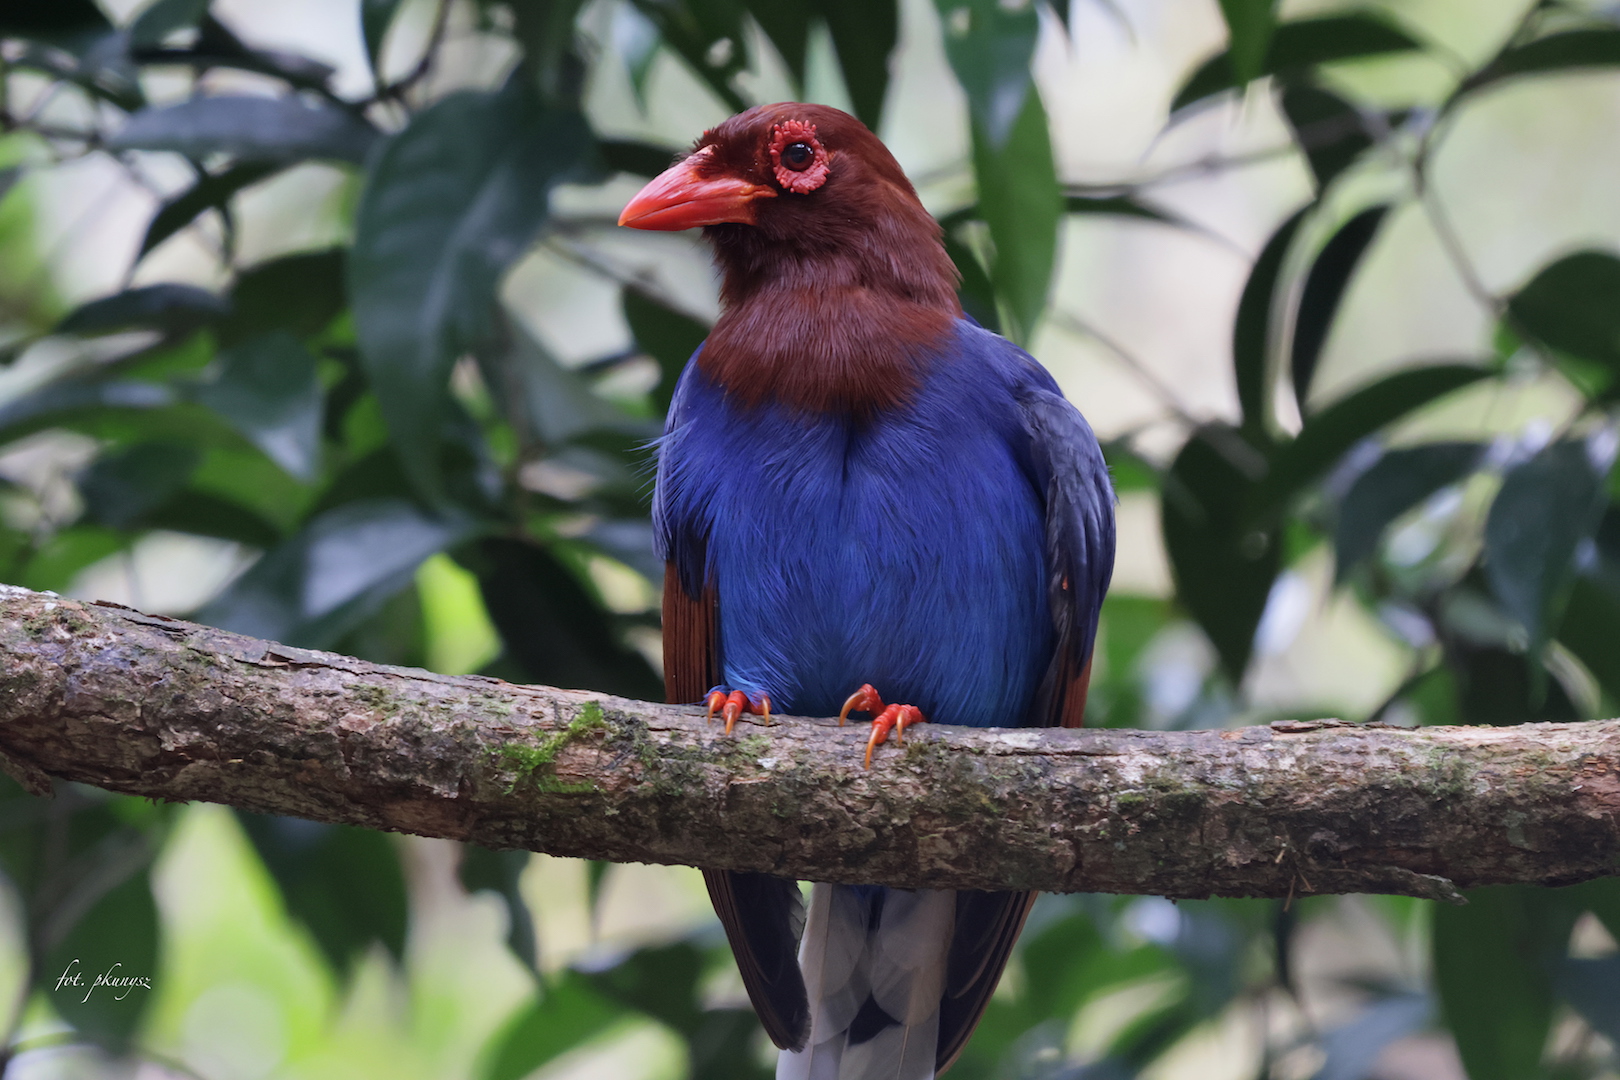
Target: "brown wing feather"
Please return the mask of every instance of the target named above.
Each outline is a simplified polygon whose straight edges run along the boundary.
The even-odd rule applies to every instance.
[[[703,875],[716,912],[725,929],[745,985],[766,1032],[778,1047],[798,1049],[803,1047],[809,1028],[808,1000],[795,955],[803,918],[797,883],[760,874],[704,870]],[[666,698],[671,703],[695,703],[721,681],[718,647],[718,600],[712,584],[695,598],[685,592],[673,565],[666,568],[662,610]]]

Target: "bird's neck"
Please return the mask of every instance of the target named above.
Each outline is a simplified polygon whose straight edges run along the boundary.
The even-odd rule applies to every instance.
[[[913,258],[894,251],[876,259],[842,251],[798,258],[781,253],[764,265],[733,265],[722,254],[724,312],[708,338],[699,363],[705,373],[739,403],[752,406],[773,402],[801,412],[865,415],[905,405],[916,388],[924,362],[940,355],[961,311],[955,292],[954,269],[935,239]]]

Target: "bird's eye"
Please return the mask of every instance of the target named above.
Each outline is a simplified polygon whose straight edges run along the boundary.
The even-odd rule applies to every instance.
[[[780,164],[796,172],[801,172],[809,168],[815,158],[815,154],[812,148],[805,142],[795,142],[782,150],[780,154]]]

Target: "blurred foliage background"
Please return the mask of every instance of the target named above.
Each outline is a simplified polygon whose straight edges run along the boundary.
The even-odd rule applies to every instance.
[[[1399,724],[1516,722],[1615,715],[1620,689],[1620,514],[1614,507],[1620,364],[1620,17],[1606,4],[1413,0],[1354,7],[1318,0],[277,0],[4,0],[0,10],[0,580],[171,613],[286,642],[436,670],[659,696],[647,457],[677,372],[716,314],[715,284],[698,238],[615,230],[621,204],[703,128],[750,103],[806,97],[852,109],[888,141],[945,227],[970,313],[1032,348],[1104,437],[1121,495],[1121,560],[1104,614],[1091,723],[1185,729],[1327,714]],[[66,789],[37,801],[6,783],[0,803],[0,1008],[7,1074],[22,1077],[767,1077],[770,1059],[694,870],[582,863]],[[1613,879],[1566,890],[1482,889],[1461,909],[1380,896],[1178,904],[1152,897],[1046,896],[956,1078],[1361,1080],[1614,1077],[1620,1031],[1620,888]],[[148,982],[119,992],[83,988],[105,972]]]

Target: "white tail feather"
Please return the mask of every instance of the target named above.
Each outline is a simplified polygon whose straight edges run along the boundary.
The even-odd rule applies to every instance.
[[[955,914],[954,892],[887,890],[876,930],[869,925],[870,906],[853,887],[816,884],[813,889],[799,956],[812,1011],[811,1035],[805,1050],[780,1054],[776,1080],[933,1080],[938,1040],[939,1007]],[[848,1044],[848,1029],[869,997],[898,1023],[853,1046]]]

